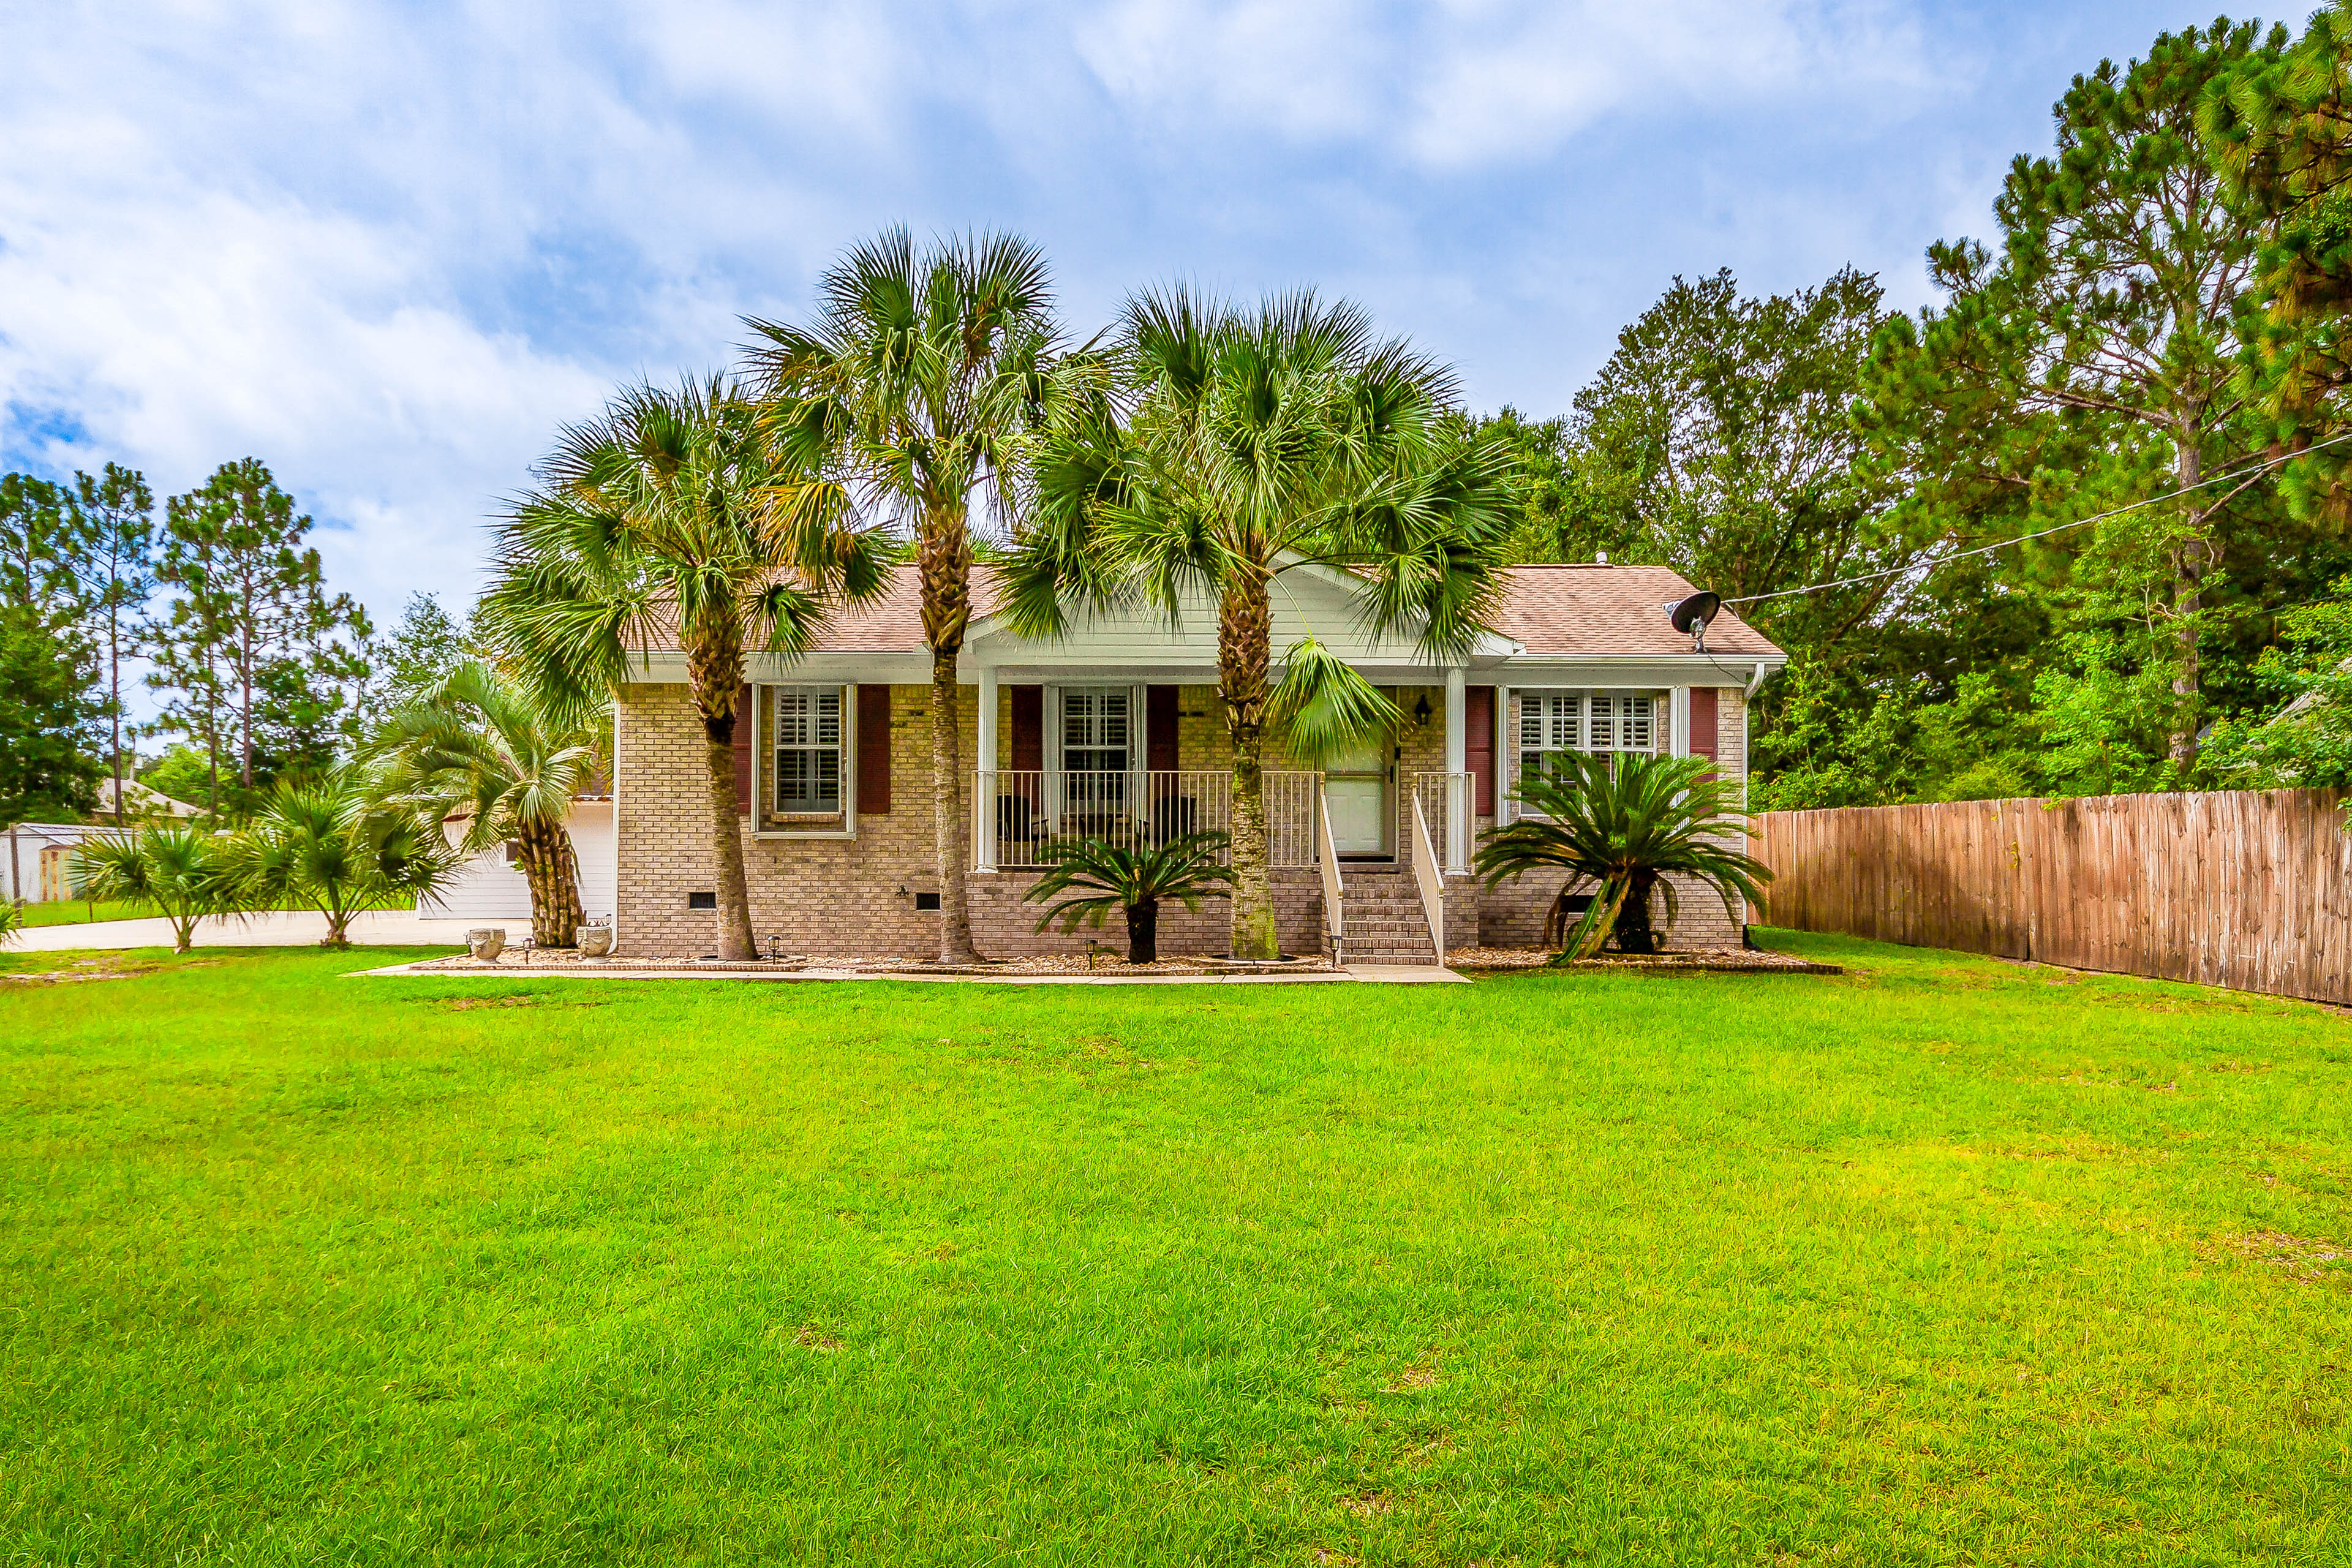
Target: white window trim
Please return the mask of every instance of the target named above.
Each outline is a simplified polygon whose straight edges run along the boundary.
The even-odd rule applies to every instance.
[[[1648,697],[1652,702],[1652,745],[1645,750],[1610,747],[1602,754],[1681,754],[1686,743],[1687,688],[1618,688],[1590,686],[1549,685],[1508,688],[1507,698],[1497,698],[1507,711],[1508,760],[1497,760],[1498,815],[1503,811],[1507,796],[1503,790],[1517,787],[1522,776],[1521,759],[1524,751],[1519,707],[1523,700],[1561,696]],[[1517,803],[1509,804],[1507,820],[1541,816]]]
[[[858,684],[853,682],[782,681],[753,685],[751,751],[752,758],[752,836],[755,840],[853,840],[857,837],[856,787],[858,774],[856,721]],[[842,811],[840,826],[805,827],[762,826],[773,764],[768,753],[765,716],[776,690],[793,688],[838,688],[842,701]]]

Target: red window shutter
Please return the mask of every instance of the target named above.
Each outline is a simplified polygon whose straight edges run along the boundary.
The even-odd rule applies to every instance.
[[[1717,754],[1718,736],[1718,691],[1710,688],[1692,688],[1689,696],[1689,751],[1692,755],[1715,760]]]
[[[1044,752],[1043,686],[1034,685],[1010,687],[1011,729],[1010,768],[1014,771],[1042,771]]]
[[[856,806],[861,815],[887,815],[891,808],[890,687],[879,684],[860,684],[857,688],[856,725]]]
[[[1178,745],[1179,688],[1171,685],[1150,685],[1146,689],[1146,733],[1147,770],[1156,772],[1173,772],[1179,768]]]
[[[1476,815],[1492,816],[1495,813],[1495,687],[1473,686],[1465,689],[1465,765],[1475,777],[1474,811]]]
[[[732,741],[738,814],[749,814],[752,808],[754,688],[747,684],[739,690],[733,721]]]

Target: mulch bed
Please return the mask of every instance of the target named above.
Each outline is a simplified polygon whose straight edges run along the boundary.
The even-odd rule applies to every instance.
[[[1668,973],[1843,973],[1839,966],[1813,962],[1791,954],[1739,949],[1705,949],[1671,952],[1654,955],[1603,954],[1565,966],[1577,972],[1630,972]],[[1451,950],[1447,966],[1455,970],[1489,971],[1549,968],[1553,954],[1545,950],[1481,948]]]
[[[959,976],[1074,974],[1127,975],[1227,973],[1291,973],[1329,972],[1328,961],[1316,958],[1268,964],[1193,956],[1166,958],[1140,966],[1107,954],[1061,954],[1031,956],[974,965],[946,965],[925,960],[792,956],[737,963],[703,959],[624,957],[590,959],[571,949],[509,950],[488,963],[465,953],[417,963],[413,969],[478,973],[545,972],[785,973],[812,970],[839,973]]]

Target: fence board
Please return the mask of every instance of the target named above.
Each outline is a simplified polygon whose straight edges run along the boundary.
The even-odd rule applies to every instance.
[[[2273,791],[2098,797],[2068,801],[2015,800],[1761,814],[1756,853],[1774,870],[1763,918],[1783,926],[2352,1004],[2352,855],[2336,791]]]

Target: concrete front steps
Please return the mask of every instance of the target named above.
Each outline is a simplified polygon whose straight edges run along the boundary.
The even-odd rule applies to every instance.
[[[1433,945],[1415,880],[1409,872],[1384,867],[1360,868],[1342,865],[1342,904],[1346,963],[1432,966],[1441,962]]]

